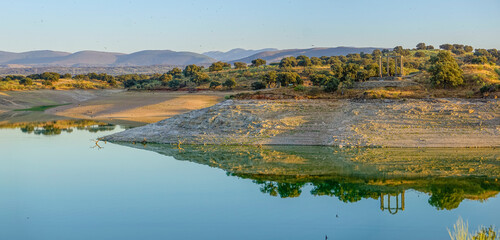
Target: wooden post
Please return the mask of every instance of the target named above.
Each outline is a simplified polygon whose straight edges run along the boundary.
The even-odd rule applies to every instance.
[[[382,56],[380,56],[379,59],[379,77],[382,78]]]
[[[403,65],[403,56],[401,56],[400,59],[400,66],[401,76],[404,76]]]
[[[395,63],[394,77],[395,76],[399,75],[398,74],[398,64],[397,57],[394,57]]]
[[[387,61],[386,66],[387,72],[387,76],[390,76],[390,72],[389,59],[389,55],[387,55]]]

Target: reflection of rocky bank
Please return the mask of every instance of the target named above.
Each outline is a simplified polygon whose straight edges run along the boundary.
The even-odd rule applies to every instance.
[[[439,209],[455,209],[463,199],[484,200],[497,195],[500,190],[500,150],[491,148],[475,149],[410,149],[406,148],[400,149],[377,148],[373,149],[343,149],[327,147],[299,146],[247,146],[181,145],[181,150],[176,146],[164,144],[141,144],[121,143],[128,146],[154,151],[161,154],[222,169],[234,176],[251,179],[260,186],[261,191],[272,196],[289,197],[299,197],[302,193],[304,186],[312,186],[311,194],[318,196],[331,196],[345,202],[354,202],[369,198],[381,200],[381,208],[395,210],[389,203],[399,201],[398,208],[404,208],[404,194],[406,190],[411,189],[431,194],[428,203]]]
[[[151,124],[111,135],[103,138],[110,141],[143,141],[159,143],[212,144],[229,145],[233,144],[256,145],[306,145],[416,147],[487,147],[500,146],[500,108],[498,100],[432,99],[425,100],[410,99],[408,100],[294,100],[272,101],[244,100],[229,100],[207,108],[193,111]]]

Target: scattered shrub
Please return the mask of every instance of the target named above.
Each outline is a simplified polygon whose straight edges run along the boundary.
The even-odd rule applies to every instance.
[[[235,78],[229,78],[231,79],[227,79],[222,85],[228,89],[231,89],[235,87],[236,85],[236,83]]]
[[[26,86],[30,86],[34,83],[33,82],[31,78],[27,78],[27,77],[22,79],[18,82],[21,84]]]
[[[173,80],[168,82],[168,86],[169,88],[174,90],[178,90],[181,84],[179,80],[175,79]]]
[[[441,51],[435,56],[431,57],[430,61],[431,65],[428,70],[431,74],[430,82],[435,86],[446,87],[448,86],[453,87],[463,84],[463,72],[458,65],[455,59],[451,56],[450,52],[446,51]]]
[[[329,80],[326,84],[324,88],[324,91],[327,92],[334,92],[338,89],[339,83],[338,79],[333,78]]]
[[[294,87],[294,91],[299,91],[301,92],[305,91],[306,87],[305,89],[305,86],[301,85],[298,85]]]
[[[251,87],[254,91],[255,90],[265,89],[266,87],[266,85],[260,81],[255,81],[257,82],[253,82],[251,85]]]
[[[214,89],[219,86],[221,85],[221,83],[217,81],[211,81],[209,87],[210,89]]]

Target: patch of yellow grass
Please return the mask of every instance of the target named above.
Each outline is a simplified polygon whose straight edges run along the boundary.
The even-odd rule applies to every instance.
[[[365,91],[364,92],[362,97],[367,98],[381,99],[382,98],[396,99],[403,98],[423,98],[427,96],[428,92],[420,86],[412,86],[410,87],[399,87],[395,88],[391,87],[370,89]]]
[[[474,83],[476,81],[481,81],[485,83],[492,84],[500,84],[500,78],[499,74],[494,70],[499,68],[498,67],[487,64],[482,65],[476,64],[468,64],[461,67],[464,71],[464,76],[466,80],[471,81]]]

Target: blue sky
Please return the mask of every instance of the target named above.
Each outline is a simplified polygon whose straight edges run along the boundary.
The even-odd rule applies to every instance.
[[[44,0],[33,1],[13,0],[1,0],[0,5],[0,19],[1,25],[0,50],[17,52],[46,49],[72,52],[84,50],[110,51],[127,53],[148,49],[164,49],[199,52],[214,50],[227,50],[238,47],[252,49],[272,47],[281,49],[298,48],[348,46],[367,47],[392,47],[398,45],[413,47],[420,42],[436,45],[444,43],[461,43],[483,48],[500,48],[500,0],[423,0],[419,1],[373,0],[326,1],[266,0],[241,1],[233,0],[207,1],[159,1],[71,0],[66,1]]]

